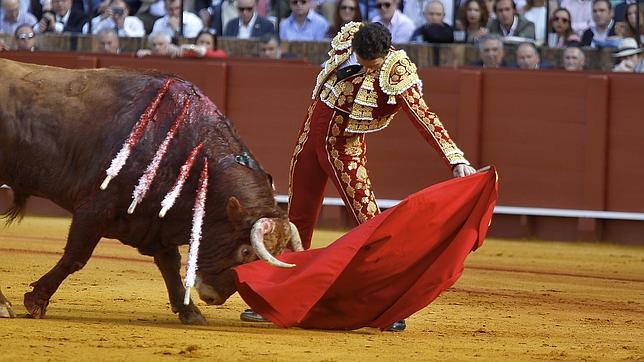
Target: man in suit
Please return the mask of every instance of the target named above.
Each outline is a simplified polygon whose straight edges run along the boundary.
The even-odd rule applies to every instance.
[[[496,19],[491,20],[488,25],[488,31],[494,34],[498,34],[505,38],[506,37],[520,37],[535,40],[535,25],[517,13],[515,1],[511,0],[497,0],[494,5],[494,11],[496,15]]]
[[[272,22],[266,18],[258,15],[256,11],[256,0],[237,0],[237,6],[240,16],[229,21],[226,25],[223,35],[230,37],[236,37],[241,39],[258,38],[268,34],[275,34],[274,26]]]
[[[183,2],[180,0],[165,0],[165,16],[162,17],[156,20],[153,26],[153,32],[164,32],[171,35],[173,37],[195,38],[197,36],[204,26],[202,20],[196,15],[188,11],[182,11]],[[180,20],[181,18],[184,25],[181,25]]]
[[[592,16],[594,24],[584,31],[582,35],[581,46],[589,46],[595,48],[616,48],[619,43],[619,39],[616,35],[615,28],[615,22],[613,19],[613,14],[611,2],[607,0],[593,0],[592,7]]]
[[[21,4],[19,0],[1,0],[3,13],[0,17],[0,33],[14,34],[19,25],[28,24],[32,26],[37,23],[37,19],[33,15],[26,11],[21,9]]]
[[[585,64],[585,55],[583,51],[577,46],[569,46],[565,48],[562,56],[562,60],[563,68],[567,71],[580,71],[584,70]]]
[[[445,14],[445,10],[444,6],[440,0],[430,0],[425,3],[423,14],[427,22],[423,25],[417,28],[413,34],[412,33],[411,41],[433,43],[454,43],[453,27],[444,22]]]
[[[552,68],[552,65],[546,61],[541,59],[538,49],[533,42],[524,42],[518,46],[515,54],[517,67],[521,69],[529,69],[533,70],[540,69],[548,69]]]
[[[504,59],[504,55],[505,55],[503,42],[501,36],[497,34],[486,34],[478,40],[479,59],[470,64],[470,65],[487,68],[496,68],[507,67],[508,65]]]
[[[72,0],[51,0],[53,12],[44,12],[41,20],[34,26],[34,30],[41,33],[50,32],[62,33],[64,32],[81,33],[83,25],[86,21],[84,13],[72,7]]]

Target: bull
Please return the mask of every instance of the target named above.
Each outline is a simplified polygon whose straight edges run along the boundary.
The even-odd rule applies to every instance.
[[[201,300],[210,305],[220,305],[235,292],[234,267],[260,258],[278,267],[290,267],[274,257],[286,247],[301,251],[301,243],[296,229],[276,202],[270,178],[238,136],[231,123],[199,89],[185,80],[161,73],[108,69],[72,70],[0,60],[0,184],[8,184],[13,190],[13,204],[4,214],[8,223],[21,218],[27,198],[32,195],[46,198],[72,213],[72,221],[63,255],[54,267],[31,285],[33,289],[24,294],[24,306],[33,318],[44,318],[51,297],[68,275],[82,269],[102,237],[116,239],[153,258],[164,280],[172,308],[183,324],[205,324],[206,320],[186,292],[180,273],[181,256],[177,247],[190,241],[191,246],[188,272],[195,274],[192,281]]]

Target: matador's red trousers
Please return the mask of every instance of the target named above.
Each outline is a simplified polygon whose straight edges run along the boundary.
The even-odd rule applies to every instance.
[[[309,108],[305,121],[301,129],[291,162],[289,182],[289,218],[298,228],[305,249],[310,248],[312,236],[322,205],[327,179],[331,179],[345,203],[347,210],[357,224],[364,222],[380,213],[372,190],[366,163],[366,147],[364,134],[344,133],[348,118],[347,114],[329,107],[317,99]]]

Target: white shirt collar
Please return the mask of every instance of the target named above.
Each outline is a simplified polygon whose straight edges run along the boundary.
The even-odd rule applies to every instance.
[[[509,31],[506,31],[504,26],[502,25],[500,26],[504,36],[511,36],[515,35],[515,32],[518,25],[518,16],[516,15],[514,15],[513,22]]]
[[[56,16],[56,20],[57,22],[61,22],[65,25],[68,20],[70,16],[71,10],[71,8],[62,18],[57,15]]]
[[[247,26],[244,25],[241,17],[240,15],[239,22],[239,29],[238,38],[245,39],[246,39],[250,38],[254,24],[255,24],[257,16],[258,15],[255,11]]]

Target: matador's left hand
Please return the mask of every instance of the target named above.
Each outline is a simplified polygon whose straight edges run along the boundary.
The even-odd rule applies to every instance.
[[[476,173],[476,170],[472,167],[468,165],[462,164],[457,164],[453,169],[453,176],[456,177],[463,177],[471,175]]]

